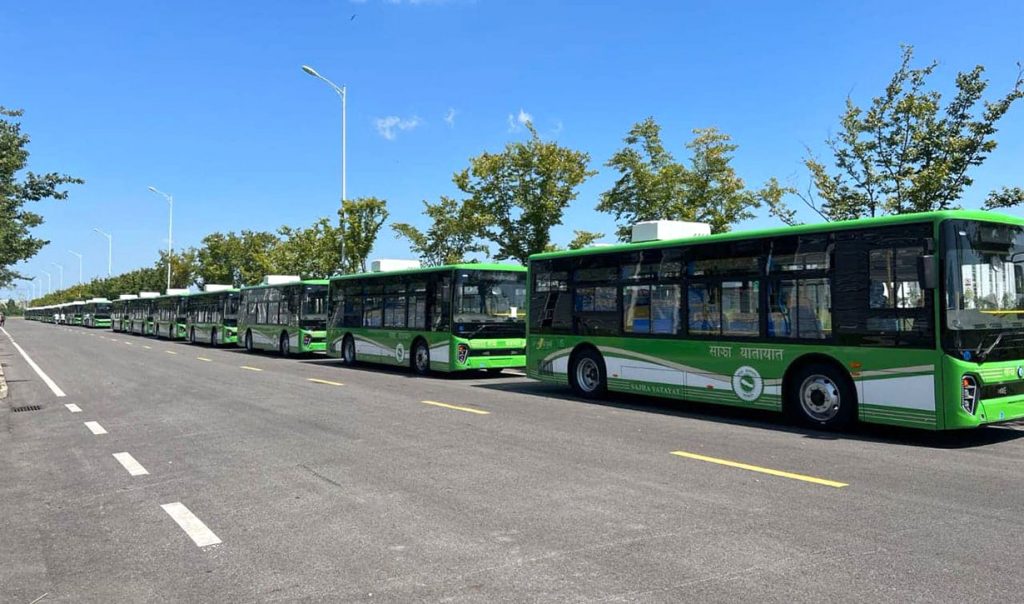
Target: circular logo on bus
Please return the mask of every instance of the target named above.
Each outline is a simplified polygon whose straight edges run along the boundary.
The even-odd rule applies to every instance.
[[[404,362],[405,358],[405,351],[404,347],[402,343],[397,343],[395,349],[395,356],[396,360],[400,363]]]
[[[732,387],[737,397],[744,401],[751,402],[757,400],[761,395],[763,391],[763,381],[757,370],[749,366],[741,366],[735,372],[732,379]]]

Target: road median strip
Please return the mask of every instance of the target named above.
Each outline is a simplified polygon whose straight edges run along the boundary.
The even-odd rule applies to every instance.
[[[672,451],[672,455],[726,466],[781,477],[837,488],[847,487],[848,483],[841,482],[794,473],[762,467],[729,460],[721,459],[683,451]]]

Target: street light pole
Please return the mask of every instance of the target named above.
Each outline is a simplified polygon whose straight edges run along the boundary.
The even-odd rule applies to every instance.
[[[308,74],[328,84],[340,96],[342,103],[342,120],[341,141],[342,151],[341,174],[341,204],[339,212],[340,224],[342,229],[341,246],[341,254],[342,270],[344,270],[345,256],[345,248],[344,231],[346,224],[346,220],[344,204],[347,199],[346,165],[347,155],[346,133],[347,111],[347,89],[346,85],[338,86],[307,65],[303,65],[302,70]]]
[[[63,266],[55,262],[51,262],[51,264],[59,269],[59,287],[62,291],[64,287],[63,284]]]
[[[109,234],[99,229],[94,227],[94,231],[108,239],[108,277],[112,276],[112,236]]]
[[[39,271],[48,277],[47,294],[48,294],[52,292],[52,276],[49,272],[42,270]]]
[[[173,197],[170,195],[159,190],[152,186],[149,186],[148,189],[153,192],[164,197],[167,201],[169,205],[169,220],[168,243],[167,262],[168,266],[167,271],[167,284],[166,289],[169,290],[171,286],[171,275],[172,253],[173,248],[172,243],[173,215]]]
[[[71,254],[77,257],[79,262],[79,273],[78,284],[81,285],[82,283],[82,266],[83,254],[70,250],[67,251]]]

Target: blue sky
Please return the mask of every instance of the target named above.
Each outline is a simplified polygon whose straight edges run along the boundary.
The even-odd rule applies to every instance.
[[[63,263],[65,286],[77,280],[78,262],[67,250],[83,252],[85,278],[106,273],[106,241],[91,230],[100,227],[114,235],[114,273],[152,264],[166,243],[167,203],[147,190],[149,184],[175,195],[174,248],[196,245],[208,232],[300,226],[336,212],[340,191],[340,102],[328,87],[299,70],[306,63],[348,89],[348,197],[375,195],[388,199],[392,220],[423,224],[421,200],[457,194],[450,176],[475,155],[525,137],[517,116],[528,113],[543,137],[589,153],[598,175],[586,183],[553,238],[565,244],[575,228],[612,232],[612,218],[592,211],[599,194],[610,186],[615,174],[603,166],[632,124],[651,114],[662,124],[665,141],[681,159],[692,128],[717,126],[740,146],[734,164],[750,186],[772,176],[804,188],[808,181],[800,162],[807,147],[823,154],[823,141],[835,128],[847,94],[861,105],[880,92],[899,62],[901,42],[915,45],[919,62],[941,61],[934,85],[948,88],[956,72],[982,63],[990,80],[990,98],[1007,91],[1024,56],[1024,3],[992,1],[966,11],[963,2],[552,2],[335,0],[218,2],[7,2],[0,13],[0,105],[24,108],[23,128],[32,136],[30,168],[38,172],[57,170],[85,178],[66,201],[37,204],[47,223],[36,232],[52,243],[22,268],[30,274],[51,270],[56,289],[59,270],[50,263]],[[1024,155],[1024,107],[1014,107],[1001,123],[998,149],[974,175],[977,182],[963,203],[976,208],[990,188],[1021,184]],[[411,257],[406,244],[384,229],[373,257]],[[746,226],[773,224],[763,215]]]

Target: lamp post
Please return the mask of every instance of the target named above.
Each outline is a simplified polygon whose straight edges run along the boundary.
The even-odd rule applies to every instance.
[[[49,272],[42,270],[39,271],[48,277],[47,294],[51,293],[52,289],[52,276]]]
[[[112,275],[111,269],[112,265],[112,236],[98,228],[94,228],[93,230],[108,240],[108,278]]]
[[[163,196],[167,201],[169,205],[169,219],[168,242],[167,262],[168,266],[167,271],[167,284],[166,289],[170,290],[171,284],[172,245],[173,213],[173,197],[170,195],[159,190],[152,186],[149,186],[148,189],[156,194]]]
[[[63,266],[55,262],[51,262],[51,264],[59,269],[59,287],[62,291],[64,287],[63,284]]]
[[[319,74],[315,69],[307,65],[303,65],[302,70],[306,73],[326,83],[338,94],[341,99],[342,105],[342,118],[341,141],[342,150],[341,173],[342,184],[341,191],[341,204],[339,213],[340,223],[342,229],[341,248],[341,256],[342,268],[344,271],[345,255],[344,229],[346,225],[346,220],[344,208],[344,204],[347,199],[346,184],[346,156],[347,152],[346,145],[346,125],[347,87],[343,85],[339,86],[335,84],[328,79]]]
[[[83,254],[70,250],[68,250],[69,253],[77,257],[79,262],[79,273],[78,284],[81,285],[82,283],[82,266]]]

